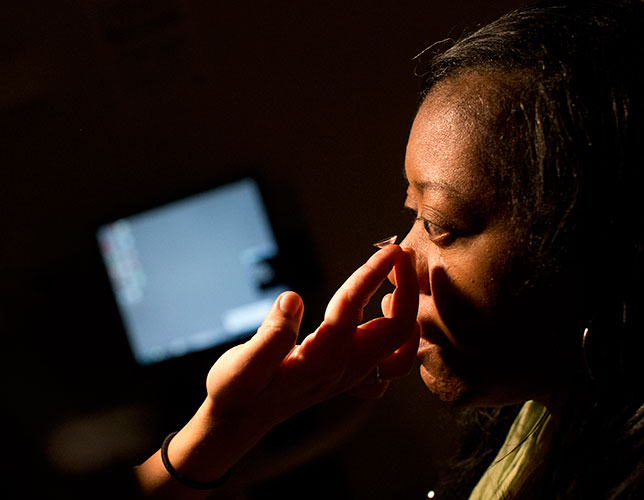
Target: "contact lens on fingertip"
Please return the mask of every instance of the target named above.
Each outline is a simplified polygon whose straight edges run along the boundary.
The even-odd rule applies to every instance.
[[[392,236],[379,240],[372,245],[374,246],[381,249],[386,247],[392,244],[394,244],[397,238],[397,234]]]

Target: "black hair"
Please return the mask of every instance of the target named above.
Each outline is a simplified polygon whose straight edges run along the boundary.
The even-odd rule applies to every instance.
[[[640,0],[596,1],[541,2],[517,10],[463,38],[425,63],[425,53],[419,60],[419,71],[424,75],[420,102],[437,86],[471,72],[487,75],[496,95],[494,118],[483,125],[481,165],[488,171],[509,207],[512,220],[534,262],[528,288],[537,289],[573,277],[577,285],[569,307],[578,331],[570,333],[579,343],[579,355],[570,361],[578,368],[576,384],[567,404],[565,416],[547,474],[548,498],[644,498],[644,407],[642,365],[644,326],[644,207],[640,206],[644,191],[644,2]],[[581,330],[589,326],[587,351],[581,356]]]

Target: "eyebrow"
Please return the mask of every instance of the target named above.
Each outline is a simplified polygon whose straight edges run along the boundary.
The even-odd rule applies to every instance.
[[[441,191],[445,193],[449,196],[457,199],[461,201],[465,200],[465,196],[459,191],[451,185],[443,182],[427,180],[422,182],[410,182],[407,176],[406,171],[403,166],[403,176],[406,182],[411,185],[415,188],[420,191],[430,190],[431,191]]]

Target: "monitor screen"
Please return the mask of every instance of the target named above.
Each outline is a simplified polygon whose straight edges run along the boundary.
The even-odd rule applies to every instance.
[[[275,275],[274,262],[278,254],[278,248],[258,186],[253,179],[248,178],[103,225],[97,231],[98,243],[134,357],[139,364],[145,365],[224,344],[243,338],[259,326],[275,298],[286,288]]]

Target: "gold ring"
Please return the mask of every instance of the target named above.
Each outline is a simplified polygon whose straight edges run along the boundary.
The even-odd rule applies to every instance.
[[[380,374],[380,372],[379,365],[376,365],[375,373],[376,383],[376,384],[380,384],[382,381]]]

